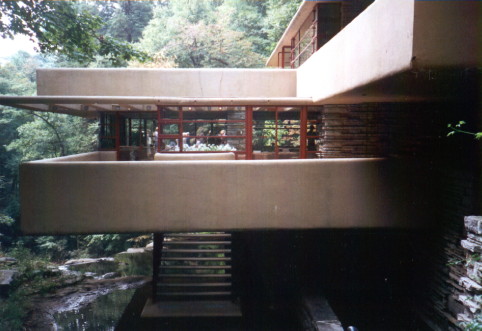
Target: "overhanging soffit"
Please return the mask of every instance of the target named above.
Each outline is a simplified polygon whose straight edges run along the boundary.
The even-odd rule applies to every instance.
[[[60,113],[88,117],[95,116],[100,112],[118,111],[141,112],[155,112],[159,106],[211,106],[215,107],[220,106],[224,107],[235,106],[305,106],[313,105],[312,98],[295,98],[291,97],[283,98],[203,98],[142,97],[96,96],[0,96],[0,104],[17,108],[30,110]]]

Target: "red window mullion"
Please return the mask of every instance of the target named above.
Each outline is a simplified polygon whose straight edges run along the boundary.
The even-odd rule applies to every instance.
[[[183,111],[182,107],[179,107],[179,120],[178,129],[178,133],[180,137],[179,140],[179,150],[182,154],[183,150],[183,115]]]
[[[278,159],[279,157],[278,137],[278,109],[276,109],[275,112],[275,158]]]
[[[307,108],[308,107],[304,106],[301,108],[300,117],[300,159],[305,159],[307,155],[306,153],[307,145]]]
[[[157,108],[157,119],[158,123],[157,127],[158,131],[157,138],[157,150],[156,152],[160,153],[160,146],[162,130],[162,126],[161,119],[162,119],[161,115],[162,107],[158,105]]]
[[[115,142],[116,154],[116,158],[119,162],[120,158],[120,120],[121,120],[119,112],[116,112],[115,129]]]
[[[253,106],[249,106],[245,108],[245,117],[246,121],[245,128],[245,140],[246,158],[247,160],[251,160],[253,156],[252,140],[253,134]]]

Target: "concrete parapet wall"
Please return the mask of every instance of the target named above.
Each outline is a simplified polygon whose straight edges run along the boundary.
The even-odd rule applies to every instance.
[[[312,97],[315,103],[344,103],[369,102],[389,101],[406,102],[409,98],[413,101],[435,98],[447,97],[442,82],[450,77],[437,76],[432,72],[440,72],[481,67],[482,38],[479,21],[482,11],[482,2],[468,0],[454,1],[381,0],[377,0],[313,55],[297,71],[297,97]],[[423,79],[424,73],[428,73],[428,79]]]
[[[417,69],[445,67],[474,68],[480,67],[482,63],[482,28],[480,23],[482,15],[482,3],[478,1],[462,0],[450,1],[415,1],[413,53],[413,68]]]
[[[378,0],[364,11],[339,33],[319,50],[298,69],[297,93],[299,97],[311,96],[315,103],[338,94],[372,82],[410,68],[412,52],[414,9],[414,0]]]
[[[154,97],[239,98],[253,98],[296,97],[296,70],[258,69],[38,69],[37,74],[37,95],[42,96],[50,95],[77,96],[137,96]]]
[[[79,162],[102,161],[116,161],[116,151],[107,151],[99,152],[95,151],[97,152],[92,152],[72,155],[61,157],[36,161],[33,161],[30,163],[60,162]]]
[[[177,161],[89,162],[37,161],[21,165],[21,227],[25,234],[101,233],[112,232],[150,232],[204,230],[280,229],[407,227],[427,225],[419,215],[427,206],[427,199],[423,196],[431,181],[418,172],[419,179],[413,179],[414,170],[403,163],[377,159],[338,159],[333,160],[241,161]]]

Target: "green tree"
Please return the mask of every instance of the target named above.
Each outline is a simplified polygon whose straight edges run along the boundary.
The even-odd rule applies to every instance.
[[[0,228],[0,233],[12,235],[19,229],[10,220],[19,218],[18,187],[18,168],[20,162],[30,160],[64,155],[94,150],[96,142],[96,136],[97,122],[90,120],[66,115],[26,111],[2,106],[0,110],[0,176],[2,180],[0,187],[0,213],[2,217]],[[6,63],[0,65],[0,94],[7,95],[31,95],[35,93],[35,68],[54,65],[51,58],[47,60],[39,56],[32,56],[24,52],[19,52]],[[4,243],[6,238],[0,238]]]
[[[263,57],[254,51],[252,43],[247,39],[244,32],[231,29],[229,25],[229,17],[223,14],[229,10],[220,7],[217,1],[203,1],[195,2],[191,1],[173,0],[166,6],[161,6],[155,9],[154,17],[146,28],[141,44],[145,49],[152,53],[164,52],[166,56],[174,58],[179,67],[260,67],[263,62]]]
[[[78,117],[61,114],[34,112],[29,112],[32,120],[17,127],[18,137],[6,146],[7,151],[15,150],[20,157],[20,161],[26,161],[46,158],[50,158],[91,151],[95,149],[96,143],[96,131],[98,126],[96,121],[89,121]]]
[[[19,157],[15,151],[6,150],[5,146],[9,144],[18,137],[17,127],[21,126],[30,120],[26,112],[6,107],[0,107],[0,176],[3,180],[3,185],[0,186],[0,208],[7,217],[16,217],[18,214],[18,202],[17,198],[18,184],[18,169]],[[12,57],[9,62],[0,65],[0,94],[5,95],[31,95],[35,93],[35,68],[43,65],[42,59],[37,56],[34,57],[24,52],[20,52]]]
[[[266,31],[264,28],[264,18],[266,14],[265,1],[232,0],[225,0],[223,4],[218,9],[218,16],[225,19],[230,29],[244,33],[244,37],[250,41],[254,52],[263,56],[267,56],[271,53],[268,48],[270,45]]]
[[[302,2],[302,0],[266,0],[266,16],[264,22],[264,28],[267,34],[270,43],[268,47],[270,52],[274,49],[279,39],[280,39],[286,28]]]
[[[101,30],[103,32],[115,38],[129,42],[129,43],[138,42],[142,36],[142,32],[153,16],[153,2],[149,1],[119,1],[115,2],[108,2],[104,5],[106,8],[100,11],[99,15],[107,22]]]
[[[103,56],[113,63],[118,64],[135,58],[143,60],[147,59],[147,54],[137,50],[131,44],[97,33],[103,24],[102,18],[87,10],[80,4],[69,1],[43,1],[27,0],[25,1],[0,1],[0,36],[4,38],[8,37],[12,38],[16,34],[23,34],[29,36],[37,45],[38,50],[43,53],[67,55],[67,57],[84,63],[94,61],[96,56]]]

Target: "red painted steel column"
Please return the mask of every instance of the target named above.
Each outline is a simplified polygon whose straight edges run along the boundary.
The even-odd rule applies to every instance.
[[[143,149],[143,129],[142,122],[143,122],[141,118],[138,119],[139,126],[138,124],[139,133],[139,137],[138,141],[139,147],[139,160],[141,160],[141,157]]]
[[[160,153],[160,145],[161,127],[161,112],[162,108],[159,104],[157,107],[157,144],[156,152],[159,153]]]
[[[307,108],[308,107],[304,106],[301,108],[300,117],[300,159],[305,159],[307,155],[306,156],[307,144]]]
[[[284,63],[285,65],[285,60],[284,47],[282,47],[281,56],[282,58],[281,67],[283,70],[285,66]]]
[[[178,108],[179,112],[179,116],[178,133],[180,138],[179,139],[179,150],[182,154],[183,150],[183,112],[182,107],[180,107]]]
[[[295,55],[294,57],[295,47],[295,42],[293,37],[291,40],[291,44],[290,61],[291,67],[292,69],[296,67],[294,65],[294,61]]]
[[[116,112],[115,131],[115,140],[116,158],[118,162],[120,159],[120,120],[121,120],[119,112]]]
[[[275,144],[274,149],[275,155],[275,159],[277,159],[279,158],[279,154],[278,137],[278,108],[276,108],[275,111]]]
[[[252,157],[253,151],[252,145],[253,133],[253,106],[249,106],[245,108],[245,137],[246,159],[248,160],[252,160],[253,156]]]
[[[163,233],[154,233],[153,238],[153,245],[154,243],[153,251],[153,265],[152,284],[151,291],[152,301],[155,302],[158,300],[157,293],[157,285],[159,281],[159,270],[161,265],[160,260],[162,255]]]

